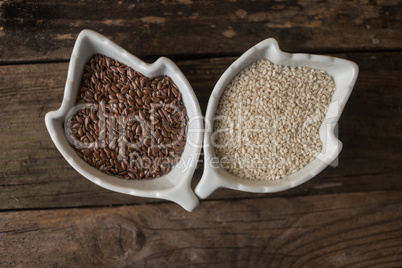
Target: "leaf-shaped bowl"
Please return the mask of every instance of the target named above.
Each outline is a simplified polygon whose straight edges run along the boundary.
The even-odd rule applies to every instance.
[[[304,54],[292,54],[281,51],[276,40],[271,38],[263,41],[248,50],[227,69],[220,78],[214,88],[209,100],[206,113],[204,139],[204,172],[202,177],[195,190],[196,194],[201,198],[206,198],[214,191],[219,188],[227,188],[246,192],[265,193],[282,191],[299,185],[309,180],[318,174],[336,159],[340,152],[343,144],[338,140],[334,132],[335,127],[350,95],[358,75],[358,66],[353,62],[346,60],[327,56]],[[232,81],[234,77],[247,67],[260,59],[266,59],[275,64],[285,66],[304,66],[315,69],[322,70],[329,74],[333,78],[335,85],[335,89],[327,112],[319,130],[319,135],[323,145],[320,154],[312,161],[301,169],[287,176],[277,180],[252,180],[240,178],[230,173],[218,165],[212,141],[214,119],[219,101],[228,84]]]
[[[191,85],[176,65],[169,58],[162,57],[150,65],[145,63],[105,37],[91,30],[83,30],[77,38],[70,61],[63,99],[61,106],[57,111],[53,111],[46,114],[45,121],[50,136],[59,151],[71,166],[87,179],[104,188],[117,192],[136,196],[166,199],[177,203],[187,210],[192,211],[199,203],[197,198],[191,189],[191,180],[197,164],[203,138],[203,124],[199,104]],[[178,164],[172,168],[171,172],[158,178],[150,180],[126,180],[104,173],[84,162],[70,145],[63,128],[64,122],[68,113],[76,104],[76,100],[85,64],[97,52],[123,63],[148,77],[154,77],[162,75],[170,76],[181,92],[183,101],[189,118],[185,149]]]

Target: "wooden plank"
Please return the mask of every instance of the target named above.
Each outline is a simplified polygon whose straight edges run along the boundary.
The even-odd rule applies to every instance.
[[[395,267],[402,266],[402,256],[400,252],[402,245],[402,192],[376,192],[281,198],[263,198],[247,200],[217,201],[204,201],[198,209],[190,214],[175,204],[139,205],[104,208],[64,209],[15,212],[2,212],[2,220],[0,224],[0,266],[5,267],[162,267],[187,267],[191,265],[198,267]]]
[[[102,189],[83,178],[68,165],[52,143],[44,125],[44,117],[46,112],[57,109],[61,103],[67,68],[67,63],[16,65],[0,66],[0,210],[34,208],[93,206],[115,204],[129,204],[159,201],[118,194]],[[329,167],[314,179],[299,187],[272,196],[284,196],[402,189],[400,182],[402,163],[401,137],[402,120],[400,116],[402,97],[402,82],[400,75],[402,68],[402,53],[394,53],[357,53],[337,56],[351,59],[360,65],[360,76],[339,124],[339,134],[344,147],[339,159],[339,166],[335,168]],[[212,88],[220,76],[235,58],[213,58],[178,62],[179,66],[188,78],[194,89],[204,111]],[[256,197],[267,196],[263,194],[250,194],[227,190],[217,190],[210,199]],[[201,163],[193,179],[193,187],[197,183],[202,173]]]
[[[272,0],[258,1],[196,1],[190,0],[168,1],[137,1],[133,2],[108,0],[102,1],[34,1],[0,1],[0,62],[65,60],[69,58],[77,35],[82,30],[88,28],[102,33],[135,55],[142,57],[152,55],[177,55],[185,57],[189,55],[238,55],[261,40],[271,37],[278,39],[284,51],[300,52],[376,50],[393,49],[402,49],[402,2],[398,0],[364,1],[320,1],[298,0],[276,1]]]

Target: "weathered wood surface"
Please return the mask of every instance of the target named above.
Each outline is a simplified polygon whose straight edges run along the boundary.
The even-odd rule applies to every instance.
[[[130,204],[159,201],[152,199],[137,198],[107,191],[91,183],[74,171],[62,157],[51,141],[44,124],[44,117],[47,111],[58,109],[61,103],[68,63],[50,63],[48,64],[33,64],[0,66],[0,210],[93,206],[116,204]],[[402,158],[402,119],[401,115],[402,91],[402,81],[400,77],[402,70],[402,52],[390,53],[365,53],[341,54],[337,56],[354,60],[360,67],[360,74],[353,92],[339,123],[339,134],[344,147],[339,159],[339,166],[335,168],[330,167],[309,182],[297,188],[269,196],[284,196],[388,190],[401,190]],[[204,112],[212,88],[219,77],[235,58],[213,58],[187,61],[178,61],[178,65],[188,78],[194,89]],[[267,196],[263,194],[250,194],[226,190],[218,190],[209,198],[214,199],[224,199]],[[193,180],[193,186],[197,183],[202,173],[201,163]]]
[[[203,201],[200,207],[191,214],[173,204],[153,204],[124,206],[118,207],[46,210],[15,212],[3,212],[0,224],[0,267],[7,267],[220,267],[402,267],[402,205],[401,192],[382,192],[358,193],[282,198],[263,198],[247,200],[217,201]]]
[[[191,55],[238,55],[256,43],[266,38],[271,37],[278,39],[283,49],[287,51],[350,51],[373,50],[397,50],[402,48],[402,2],[398,0],[380,0],[376,1],[360,0],[353,1],[345,0],[337,1],[331,0],[321,1],[299,0],[273,1],[239,1],[235,0],[211,1],[180,0],[174,1],[115,1],[111,0],[97,1],[16,1],[6,0],[0,2],[0,63],[23,61],[44,61],[65,60],[69,58],[75,38],[81,30],[88,28],[100,32],[125,48],[130,52],[140,57],[161,55],[187,57]]]
[[[172,1],[110,1],[22,1],[0,0],[0,267],[272,267],[402,267],[402,228],[402,0],[326,0],[322,1],[292,0],[241,1],[237,0],[209,1],[180,0]],[[329,167],[312,180],[296,188],[276,194],[253,194],[221,189],[214,193],[190,214],[174,203],[119,194],[98,187],[75,172],[62,157],[51,141],[44,124],[46,112],[60,108],[69,59],[76,36],[85,27],[100,32],[135,55],[147,61],[152,61],[161,56],[168,56],[175,60],[192,85],[204,112],[213,86],[226,68],[242,53],[257,42],[269,37],[277,38],[283,51],[328,54],[355,61],[360,67],[359,78],[339,123],[339,136],[344,146],[336,168]],[[193,188],[202,174],[202,162],[193,177]]]

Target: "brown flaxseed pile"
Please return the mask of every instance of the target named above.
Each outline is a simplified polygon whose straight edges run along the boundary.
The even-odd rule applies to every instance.
[[[179,90],[170,77],[164,76],[149,78],[121,63],[115,60],[100,54],[95,54],[86,65],[77,99],[76,111],[65,125],[65,130],[70,142],[80,157],[89,164],[108,174],[127,179],[149,179],[159,177],[170,172],[173,166],[177,164],[184,149],[186,138],[188,116]]]

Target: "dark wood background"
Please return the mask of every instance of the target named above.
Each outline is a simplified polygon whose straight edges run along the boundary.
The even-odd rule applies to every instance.
[[[213,1],[180,0],[174,1],[77,1],[6,1],[0,2],[0,267],[292,267],[402,267],[402,0],[350,0]],[[86,28],[98,31],[145,61],[151,62],[164,55],[175,61],[193,86],[204,112],[213,86],[227,67],[248,48],[268,37],[275,37],[284,51],[324,54],[352,60],[360,66],[359,78],[339,123],[339,136],[344,145],[336,168],[329,167],[309,182],[290,190],[273,194],[253,194],[220,189],[210,196],[191,214],[177,205],[163,200],[140,198],[110,192],[91,183],[71,168],[52,143],[44,125],[44,116],[49,111],[57,109],[61,103],[70,55],[78,33]],[[202,173],[202,160],[193,179],[193,187],[197,184]]]

